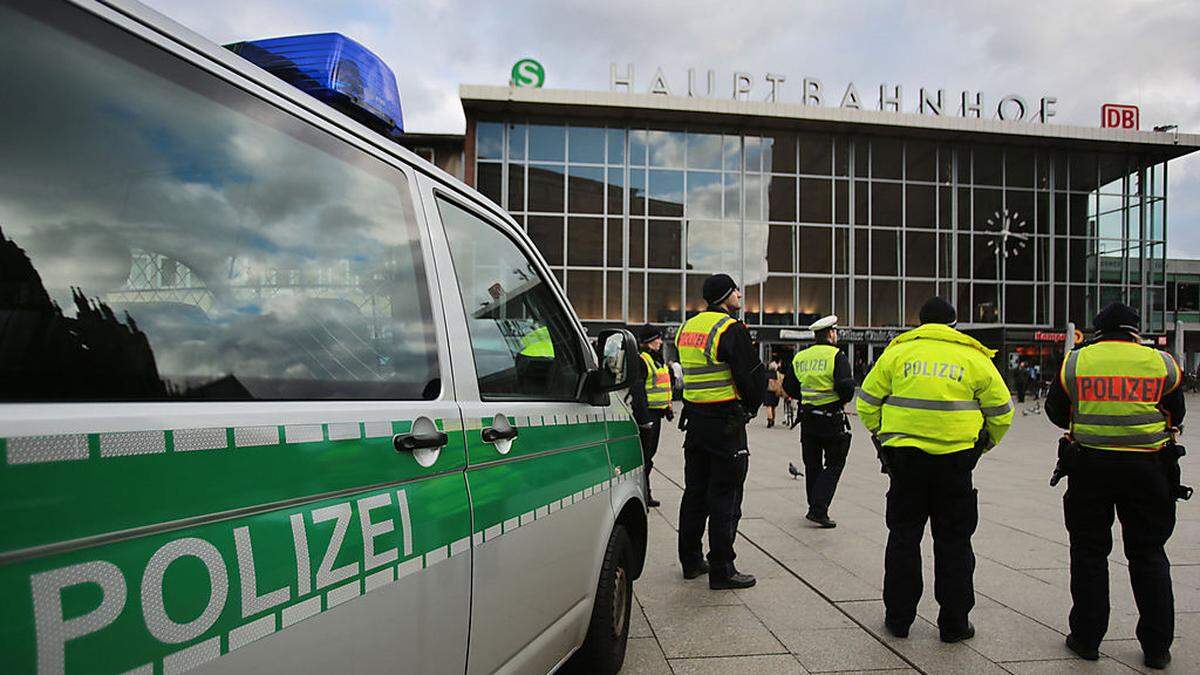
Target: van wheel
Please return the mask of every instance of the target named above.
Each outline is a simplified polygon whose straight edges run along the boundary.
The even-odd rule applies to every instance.
[[[623,665],[628,639],[631,609],[634,602],[630,572],[632,561],[632,544],[624,528],[619,525],[614,528],[607,547],[597,589],[596,598],[587,635],[583,644],[569,662],[566,671],[605,674],[616,674]]]

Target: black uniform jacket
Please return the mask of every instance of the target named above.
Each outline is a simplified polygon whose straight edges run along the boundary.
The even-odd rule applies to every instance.
[[[766,369],[758,357],[756,347],[746,326],[741,321],[737,321],[721,335],[716,354],[716,360],[729,365],[740,399],[735,401],[705,404],[685,403],[685,413],[687,417],[687,431],[684,448],[702,448],[727,457],[748,449],[745,427],[746,421],[755,415],[762,404],[767,386]],[[725,311],[718,307],[709,306],[706,311]]]
[[[1069,429],[1071,420],[1071,402],[1062,382],[1060,372],[1053,380],[1045,404],[1046,414],[1050,421],[1060,428]],[[1169,426],[1179,427],[1185,415],[1185,403],[1182,387],[1178,386],[1163,395],[1158,404],[1158,408],[1166,414]],[[1111,332],[1098,335],[1093,341],[1109,340],[1136,341],[1135,337],[1125,332]]]
[[[838,402],[818,406],[816,410],[840,412],[845,404],[854,398],[856,385],[848,358],[844,352],[839,351],[835,357],[833,375],[834,389],[839,398]],[[824,436],[836,436],[843,434],[844,426],[841,417],[808,416],[801,419],[802,433]],[[785,374],[783,385],[785,391],[798,401],[802,401],[801,385],[790,362],[784,366]]]

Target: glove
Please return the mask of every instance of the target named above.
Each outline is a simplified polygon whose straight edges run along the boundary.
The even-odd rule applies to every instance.
[[[673,421],[675,416],[672,408],[668,407],[666,410],[665,416],[668,421]]]

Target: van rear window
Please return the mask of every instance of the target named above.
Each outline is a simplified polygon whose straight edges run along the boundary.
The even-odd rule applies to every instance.
[[[409,187],[402,172],[184,62],[68,8],[38,10],[56,14],[45,22],[6,6],[0,8],[0,58],[13,80],[5,88],[26,93],[0,107],[0,143],[5,159],[0,184],[0,401],[57,401],[317,399],[419,399],[436,397],[440,390],[435,331]]]

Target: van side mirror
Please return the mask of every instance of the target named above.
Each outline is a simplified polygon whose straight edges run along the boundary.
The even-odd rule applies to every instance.
[[[583,395],[590,400],[596,396],[623,389],[631,385],[634,371],[632,360],[638,358],[638,345],[632,334],[625,329],[605,329],[598,334],[594,344],[599,367],[589,372],[586,378]]]

